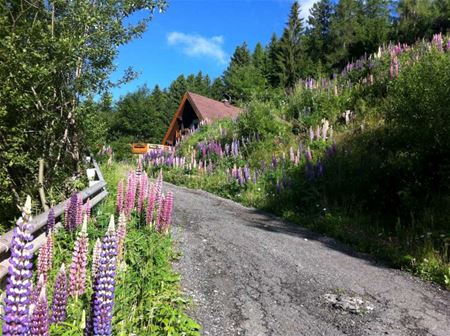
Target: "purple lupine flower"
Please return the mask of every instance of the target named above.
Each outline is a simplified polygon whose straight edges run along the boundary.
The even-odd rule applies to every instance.
[[[67,204],[66,205],[66,209],[65,214],[66,212],[65,221],[65,228],[69,231],[74,231],[76,228],[80,219],[80,213],[79,215],[80,210],[78,208],[80,204],[79,199],[79,198],[75,192],[70,198]]]
[[[55,209],[51,208],[48,214],[48,216],[46,230],[47,235],[54,230],[55,224],[55,215],[54,210]]]
[[[115,275],[117,259],[117,238],[115,233],[114,220],[114,216],[112,215],[108,229],[102,241],[102,245],[98,271],[93,284],[93,292],[91,302],[91,313],[88,325],[86,330],[88,335],[100,335],[107,336],[112,335],[112,317],[114,302],[115,280]]]
[[[44,283],[47,283],[48,275],[48,274],[52,267],[53,255],[53,238],[52,234],[51,234],[46,237],[46,238],[45,242],[41,248],[39,249],[38,260],[38,274],[43,276],[44,280]]]
[[[89,241],[87,233],[87,218],[86,215],[83,221],[82,228],[78,235],[77,239],[75,243],[74,250],[72,256],[72,260],[69,273],[70,283],[69,289],[70,295],[77,297],[81,295],[85,292],[86,278],[87,255],[88,249],[88,241]]]
[[[450,39],[449,37],[447,44],[447,51],[450,51]]]
[[[276,169],[278,164],[277,159],[274,154],[273,156],[272,154],[272,168],[275,169]]]
[[[440,34],[434,34],[432,40],[432,42],[436,47],[439,51],[443,51],[443,43],[442,33],[438,33]]]
[[[117,191],[116,206],[116,212],[119,213],[122,211],[123,207],[123,180],[120,180],[118,183]]]
[[[250,181],[250,170],[248,166],[249,165],[245,165],[244,169],[243,170],[243,174],[245,181],[246,182]]]
[[[49,322],[48,309],[48,305],[45,284],[41,289],[37,302],[36,306],[33,310],[31,318],[31,335],[36,336],[49,336]],[[24,333],[19,335],[25,335]]]
[[[64,263],[62,264],[60,269],[55,280],[53,295],[53,300],[52,304],[50,322],[51,324],[65,321],[66,317],[66,312],[68,297],[68,292],[67,277]]]
[[[152,225],[154,208],[155,207],[156,197],[155,184],[152,184],[149,189],[148,199],[146,213],[146,221],[147,225]]]
[[[11,249],[10,266],[8,270],[8,278],[6,288],[6,295],[4,301],[4,321],[2,326],[3,336],[29,335],[30,329],[29,308],[32,282],[31,281],[32,274],[31,270],[32,266],[31,259],[33,255],[31,251],[32,247],[31,241],[33,239],[30,233],[32,227],[30,223],[31,219],[31,199],[28,195],[26,201],[22,209],[22,215],[17,222],[17,226],[14,230],[11,245]]]
[[[312,165],[311,161],[307,161],[305,167],[305,174],[307,179],[311,181],[312,180],[315,178],[315,172],[313,164]]]
[[[30,308],[30,315],[32,315],[34,308],[37,306],[39,298],[40,293],[43,287],[46,287],[46,284],[45,279],[43,274],[40,274],[37,280],[37,281],[36,285],[32,288],[31,292],[29,310]]]
[[[101,252],[101,242],[99,238],[97,238],[93,249],[92,262],[91,275],[94,280],[97,273],[99,265],[100,256]]]
[[[319,159],[317,163],[315,168],[316,170],[316,176],[318,177],[322,177],[324,173],[324,168],[322,163],[320,159]]]
[[[121,260],[122,257],[124,252],[124,247],[126,232],[126,217],[124,213],[122,211],[119,216],[116,234],[117,238],[118,248],[118,260]]]

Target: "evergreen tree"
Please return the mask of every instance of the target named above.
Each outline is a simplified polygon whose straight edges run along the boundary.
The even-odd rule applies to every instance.
[[[363,36],[365,37],[364,42],[364,52],[369,53],[376,51],[379,46],[388,40],[391,27],[390,12],[390,6],[392,2],[391,0],[365,0],[363,9],[364,13],[362,24],[365,32]]]
[[[255,47],[252,57],[252,64],[259,70],[261,74],[265,75],[267,73],[266,64],[267,63],[266,58],[266,52],[264,48],[261,43],[258,42]]]
[[[184,76],[185,75],[180,75],[178,78],[171,83],[168,89],[167,96],[167,109],[170,111],[167,113],[171,114],[175,113],[183,96],[188,90],[188,82]]]
[[[304,59],[305,55],[303,45],[303,38],[304,34],[303,21],[300,17],[300,8],[299,4],[296,0],[292,5],[287,26],[284,30],[277,49],[275,66],[278,73],[280,84],[287,88],[292,88],[295,84],[302,74],[302,65],[304,65]]]
[[[331,25],[332,47],[332,52],[328,55],[328,59],[335,68],[341,68],[353,58],[356,58],[360,56],[364,53],[364,30],[361,23],[364,15],[361,0],[340,0],[336,7],[335,13],[332,19]]]
[[[267,54],[266,63],[266,73],[265,75],[268,82],[272,87],[277,87],[279,84],[279,77],[277,73],[276,56],[278,52],[279,41],[277,36],[274,32],[269,43],[266,48],[266,56]]]
[[[221,77],[217,77],[213,82],[211,86],[210,93],[211,98],[215,99],[216,100],[222,100],[224,97],[225,89],[225,85]]]
[[[308,31],[308,48],[307,52],[309,56],[316,64],[318,69],[315,73],[319,74],[329,69],[327,57],[331,49],[332,38],[331,35],[331,21],[333,13],[333,5],[330,0],[321,0],[314,4],[310,11],[310,15],[308,19],[309,30]]]

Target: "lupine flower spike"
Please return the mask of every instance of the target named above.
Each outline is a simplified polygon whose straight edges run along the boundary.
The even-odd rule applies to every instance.
[[[123,207],[123,180],[120,180],[118,184],[117,191],[116,208],[116,212],[119,213],[122,211]]]
[[[2,326],[3,336],[22,335],[29,335],[30,329],[29,308],[32,282],[31,281],[32,273],[31,271],[32,265],[31,261],[32,255],[31,251],[32,247],[32,237],[30,233],[31,227],[31,198],[28,196],[22,210],[22,216],[17,222],[17,226],[14,230],[11,246],[11,252],[8,282],[7,281],[4,311],[4,321]]]
[[[67,286],[67,277],[65,267],[63,263],[56,278],[54,286],[52,307],[51,312],[50,323],[56,323],[65,321],[66,317],[66,312],[68,296]]]
[[[33,288],[31,293],[30,306],[29,305],[30,311],[30,315],[32,315],[34,310],[38,303],[40,293],[41,293],[42,288],[46,287],[46,284],[45,279],[43,274],[40,274],[36,284]]]
[[[85,335],[100,335],[107,336],[112,335],[112,314],[114,303],[115,280],[115,276],[117,257],[117,238],[115,233],[114,220],[114,216],[112,215],[108,229],[102,241],[101,255],[100,255],[98,271],[94,281],[93,287],[94,291],[92,296],[91,307],[91,314]]]
[[[31,319],[31,335],[36,336],[49,336],[49,326],[48,307],[48,303],[46,294],[46,290],[45,286],[43,286],[38,297],[36,306],[33,311]]]
[[[126,217],[124,213],[122,212],[119,216],[117,230],[116,235],[117,233],[118,251],[118,258],[119,262],[122,259],[124,251],[124,245],[126,233]]]
[[[48,274],[52,267],[53,255],[53,235],[49,234],[46,238],[44,245],[40,248],[38,258],[38,274],[44,276],[44,282],[47,283]]]
[[[86,215],[83,221],[82,228],[75,243],[74,249],[72,257],[72,262],[70,266],[70,286],[69,290],[71,295],[76,297],[83,294],[85,290],[86,278],[87,255],[88,249],[87,221]]]
[[[84,214],[86,215],[88,220],[90,219],[91,215],[91,208],[90,199],[88,198],[84,206]]]
[[[153,219],[153,215],[156,199],[156,193],[155,188],[156,188],[155,184],[152,184],[149,189],[148,201],[147,204],[146,217],[146,221],[147,225],[151,226],[152,224]]]
[[[99,265],[100,256],[101,252],[101,242],[99,238],[98,237],[95,243],[93,251],[92,263],[92,267],[91,274],[92,272],[92,277],[94,280],[97,273]]]
[[[47,224],[46,229],[47,235],[54,230],[55,224],[55,217],[54,210],[55,209],[51,208],[48,215]]]

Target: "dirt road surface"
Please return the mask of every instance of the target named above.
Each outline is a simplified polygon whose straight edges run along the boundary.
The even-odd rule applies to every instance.
[[[334,240],[287,223],[272,216],[201,191],[190,190],[165,184],[173,192],[175,200],[174,235],[178,249],[183,255],[175,264],[176,270],[181,273],[183,291],[194,300],[190,313],[203,327],[202,335],[224,336],[239,335],[253,336],[266,335],[302,335],[306,336],[325,335],[352,335],[356,336],[375,335],[423,335],[450,336],[450,292],[424,282],[404,272],[388,268],[367,256],[358,254]]]

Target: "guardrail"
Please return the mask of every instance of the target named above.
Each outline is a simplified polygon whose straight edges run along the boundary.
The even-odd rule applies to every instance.
[[[84,204],[89,198],[90,200],[91,207],[93,207],[106,197],[108,193],[105,189],[106,183],[96,161],[92,157],[92,161],[95,171],[96,179],[94,184],[77,193],[82,197]],[[33,246],[33,253],[39,250],[40,247],[44,244],[46,235],[44,229],[47,222],[49,210],[33,217],[31,223],[33,225],[32,234],[34,238],[32,242]],[[0,282],[8,273],[8,269],[10,265],[9,260],[9,250],[13,236],[13,230],[11,230],[0,237]],[[67,199],[53,207],[53,209],[55,216],[55,221],[65,212],[65,208],[70,199]],[[55,227],[57,230],[61,226],[60,222]]]

